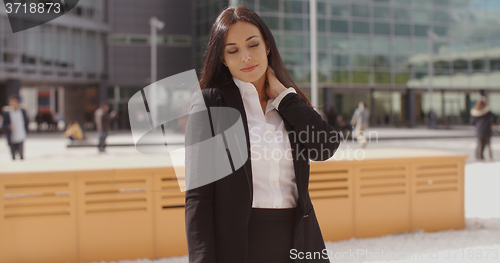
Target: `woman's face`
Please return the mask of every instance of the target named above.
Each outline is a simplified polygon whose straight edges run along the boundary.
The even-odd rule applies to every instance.
[[[267,54],[270,50],[267,46],[258,28],[254,25],[248,22],[242,21],[238,21],[230,26],[225,44],[222,60],[227,66],[232,76],[245,82],[254,82],[260,79],[266,72],[268,64]]]

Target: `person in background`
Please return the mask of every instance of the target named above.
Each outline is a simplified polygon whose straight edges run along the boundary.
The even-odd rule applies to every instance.
[[[25,110],[19,107],[19,97],[16,95],[12,95],[8,97],[8,101],[10,108],[9,110],[3,113],[3,122],[2,126],[6,134],[8,144],[10,147],[13,161],[15,158],[16,152],[18,152],[21,160],[25,159],[23,153],[24,155],[23,147],[24,141],[28,133],[28,129],[29,119]]]
[[[63,134],[63,136],[67,137],[71,140],[82,140],[83,138],[83,132],[81,128],[81,127],[77,121],[74,121],[73,124],[71,124]]]
[[[489,107],[487,104],[487,98],[482,95],[481,99],[476,102],[475,106],[471,110],[471,124],[476,127],[476,137],[478,138],[476,152],[476,160],[484,160],[483,153],[486,146],[488,147],[490,160],[493,160],[491,145],[492,127],[492,121],[495,126],[497,117],[497,116],[491,112]]]
[[[105,102],[103,102],[94,114],[95,121],[98,134],[99,144],[98,143],[99,152],[105,152],[106,143],[106,139],[110,125],[110,122],[114,120],[116,114],[115,110],[110,113],[109,112],[109,105]]]
[[[356,125],[355,128],[354,133],[357,138],[357,140],[360,144],[362,149],[363,148],[364,148],[367,142],[365,137],[364,135],[364,131],[368,128],[369,122],[369,118],[370,114],[369,110],[365,108],[365,103],[361,100],[358,105],[358,107],[355,111],[351,120],[351,125]]]
[[[336,129],[340,132],[342,132],[342,136],[347,139],[350,135],[351,137],[352,129],[352,125],[350,124],[345,120],[344,120],[342,115],[338,115],[336,121],[338,129]]]
[[[432,129],[436,129],[436,115],[432,107],[431,106],[429,113],[428,112],[429,124],[429,128]]]

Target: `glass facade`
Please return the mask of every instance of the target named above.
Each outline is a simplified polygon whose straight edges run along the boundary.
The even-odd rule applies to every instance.
[[[474,92],[481,90],[500,91],[496,84],[500,78],[500,1],[496,0],[317,0],[318,48],[318,74],[319,86],[344,92],[355,89],[395,90],[400,93],[400,98],[396,100],[392,91],[378,97],[372,93],[368,103],[374,102],[384,104],[385,110],[400,117],[401,122],[411,114],[417,115],[417,122],[425,122],[425,117],[431,105],[426,94],[428,83],[427,65],[429,58],[427,30],[431,29],[439,37],[433,43],[433,60],[434,72],[433,85],[437,92],[433,98],[438,117],[444,117],[453,114],[458,117],[464,116],[474,102]],[[247,5],[258,13],[271,29],[277,41],[281,55],[288,69],[298,84],[307,87],[310,80],[309,17],[309,1],[273,0],[242,0],[235,3]],[[407,89],[416,89],[417,108],[404,113],[404,105],[407,99],[404,95]],[[346,115],[357,107],[357,102],[345,109]],[[440,89],[449,92],[444,99],[439,99]],[[460,122],[466,122],[468,117],[463,117]],[[368,105],[374,109],[380,106]]]

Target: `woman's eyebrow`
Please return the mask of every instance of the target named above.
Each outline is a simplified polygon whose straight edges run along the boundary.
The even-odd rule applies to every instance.
[[[252,35],[254,36],[250,36],[250,37],[245,40],[248,41],[254,37],[259,37],[256,35]],[[226,44],[226,46],[229,45],[237,45],[234,43],[230,43]]]

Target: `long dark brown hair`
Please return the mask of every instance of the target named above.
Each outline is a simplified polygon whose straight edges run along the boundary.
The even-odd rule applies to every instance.
[[[286,87],[293,87],[301,99],[311,108],[313,108],[309,99],[298,87],[285,67],[284,63],[280,55],[274,38],[270,30],[263,20],[251,9],[241,4],[236,7],[227,7],[223,9],[216,19],[210,31],[209,40],[205,54],[205,62],[203,66],[201,74],[200,87],[202,89],[210,88],[230,84],[232,80],[232,76],[228,68],[223,65],[221,59],[223,55],[225,43],[230,25],[239,21],[243,21],[251,23],[259,29],[265,41],[266,45],[270,48],[270,52],[268,56],[268,63],[275,72],[277,79]]]

